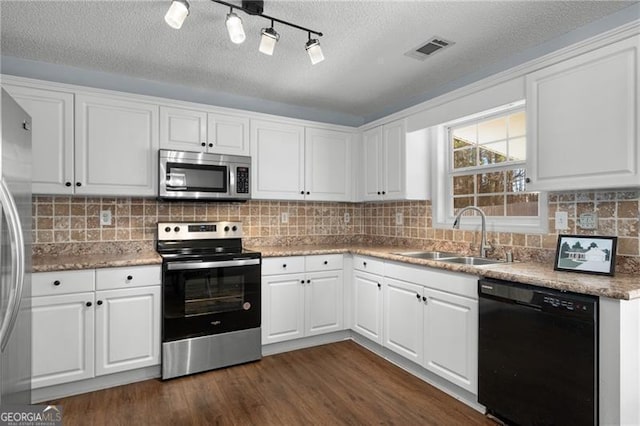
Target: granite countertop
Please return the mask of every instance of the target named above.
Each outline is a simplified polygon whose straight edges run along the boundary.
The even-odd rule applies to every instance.
[[[376,257],[381,259],[431,267],[485,277],[512,281],[579,293],[625,300],[640,298],[640,279],[639,275],[618,274],[614,277],[554,271],[552,265],[539,263],[526,262],[501,263],[479,266],[446,263],[441,261],[411,258],[393,253],[413,250],[409,247],[373,246],[359,246],[355,245],[331,246],[314,245],[308,246],[246,247],[261,252],[263,257],[274,257],[348,253]],[[33,258],[33,272],[42,272],[96,268],[161,264],[162,260],[156,251],[123,254],[39,256]]]

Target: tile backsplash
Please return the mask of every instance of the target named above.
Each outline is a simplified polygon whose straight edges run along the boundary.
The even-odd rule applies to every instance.
[[[226,220],[243,222],[245,241],[250,245],[269,245],[327,243],[332,244],[368,243],[441,249],[476,250],[479,239],[479,232],[432,228],[431,202],[427,201],[410,201],[375,203],[350,203],[251,201],[244,203],[217,203],[163,202],[152,199],[121,197],[103,197],[33,196],[33,231],[34,253],[53,253],[65,246],[76,244],[99,248],[102,243],[134,243],[152,251],[157,221],[179,221]],[[517,259],[551,262],[555,253],[557,234],[618,235],[617,271],[640,273],[640,190],[620,190],[616,191],[579,191],[551,193],[548,200],[549,234],[529,234],[502,232],[489,232],[489,240],[496,248],[492,255],[503,258],[505,249],[513,251]],[[583,230],[578,226],[577,219],[581,213],[597,213],[598,227],[594,230]],[[554,219],[556,211],[567,211],[569,229],[556,232]],[[99,216],[101,210],[110,210],[113,224],[101,226]],[[396,216],[402,212],[402,225],[396,225]]]

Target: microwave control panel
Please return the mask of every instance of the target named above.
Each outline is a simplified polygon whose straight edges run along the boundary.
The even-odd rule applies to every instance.
[[[237,167],[236,172],[236,192],[240,194],[249,194],[249,167]]]

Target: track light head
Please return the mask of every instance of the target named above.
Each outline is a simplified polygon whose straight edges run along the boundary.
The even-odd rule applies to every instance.
[[[233,12],[233,8],[229,13],[226,18],[226,25],[228,32],[230,38],[232,42],[236,44],[240,44],[244,42],[246,38],[241,18]]]
[[[305,44],[305,48],[310,58],[312,64],[314,65],[321,62],[325,59],[321,48],[318,40],[309,38],[308,42]]]
[[[189,4],[187,0],[173,0],[170,7],[165,16],[165,22],[171,27],[175,29],[180,29],[189,13]]]
[[[263,28],[261,32],[262,36],[261,35],[261,40],[259,48],[259,51],[267,55],[273,55],[275,46],[279,39],[279,34],[275,31],[273,27],[269,28]]]

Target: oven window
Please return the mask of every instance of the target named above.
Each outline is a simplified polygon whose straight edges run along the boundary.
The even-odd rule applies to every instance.
[[[244,277],[240,275],[223,277],[212,275],[204,275],[185,279],[184,313],[186,317],[198,315],[211,314],[232,311],[242,310],[242,306],[244,301]]]
[[[207,192],[217,192],[226,193],[228,189],[227,174],[227,166],[199,165],[191,164],[167,163],[167,190]]]

